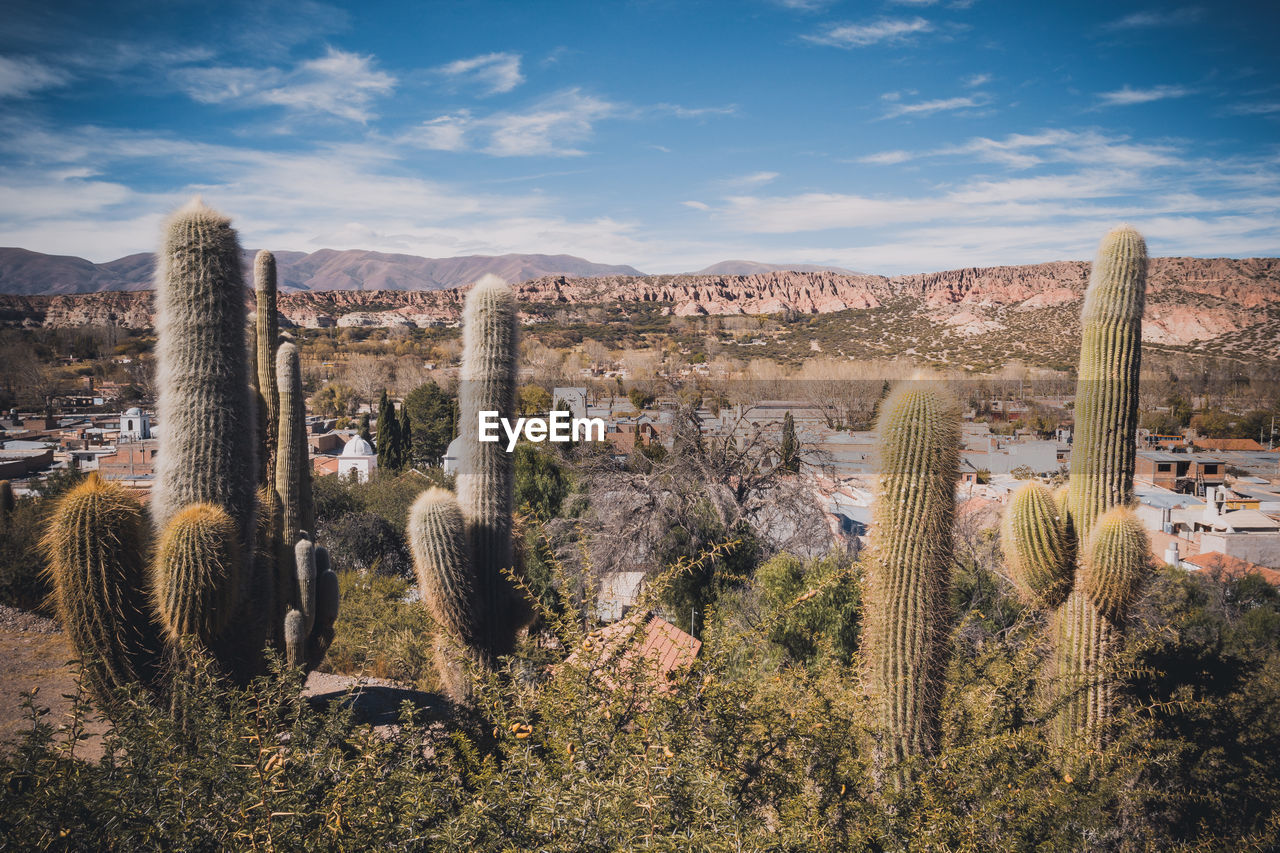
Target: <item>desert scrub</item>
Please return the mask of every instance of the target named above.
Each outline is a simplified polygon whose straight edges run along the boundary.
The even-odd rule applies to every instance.
[[[397,727],[379,733],[357,722],[341,702],[315,708],[299,695],[301,674],[279,667],[245,691],[225,688],[196,666],[188,676],[186,727],[179,732],[166,712],[139,703],[115,725],[100,762],[72,758],[77,727],[56,731],[29,696],[31,732],[0,758],[0,838],[15,849],[130,850],[176,849],[695,850],[1116,850],[1275,849],[1274,765],[1280,760],[1280,723],[1270,711],[1280,699],[1279,597],[1243,582],[1224,585],[1176,571],[1156,583],[1128,652],[1152,669],[1145,711],[1121,711],[1122,736],[1096,756],[1094,773],[1072,776],[1055,761],[1026,686],[1037,664],[1023,641],[1039,634],[967,613],[960,623],[976,654],[957,660],[943,704],[940,745],[902,792],[887,792],[888,808],[871,797],[869,736],[874,719],[851,668],[828,659],[782,668],[758,630],[728,619],[710,621],[695,665],[655,689],[650,672],[611,666],[607,685],[587,654],[568,664],[563,653],[582,648],[583,636],[565,627],[560,668],[511,679],[494,674],[477,685],[475,706],[446,721],[406,708]],[[378,612],[388,604],[369,598],[352,610]],[[365,600],[349,586],[347,602]]]
[[[335,625],[335,639],[320,670],[394,680],[424,690],[437,690],[438,684],[432,660],[435,626],[420,605],[405,601],[410,585],[402,578],[343,570],[338,575],[343,609]]]

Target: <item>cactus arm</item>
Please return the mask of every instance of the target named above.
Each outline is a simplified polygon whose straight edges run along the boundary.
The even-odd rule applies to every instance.
[[[1062,603],[1071,588],[1074,571],[1066,541],[1066,530],[1052,495],[1039,483],[1029,482],[1015,492],[1004,515],[1001,533],[1001,544],[1005,559],[1021,595],[1030,604],[1050,610]]]
[[[281,530],[293,537],[299,530],[313,533],[314,519],[311,503],[310,473],[307,467],[308,458],[305,434],[305,403],[302,392],[299,359],[296,345],[289,341],[280,345],[277,352],[277,373],[280,413],[277,442],[275,484],[282,511]]]
[[[229,625],[242,580],[242,560],[237,540],[235,521],[219,505],[203,503],[187,507],[173,518],[161,534],[153,567],[152,588],[156,610],[160,617],[170,643],[177,643],[183,636],[196,638],[206,648],[211,648],[219,634]]]
[[[277,273],[274,255],[264,249],[255,257],[254,276],[256,303],[256,387],[258,391],[259,433],[265,449],[262,455],[260,482],[268,482],[274,471],[279,411],[279,394],[276,377],[276,350],[278,334],[277,303]]]
[[[305,538],[299,538],[294,548],[297,590],[297,604],[304,617],[304,632],[309,636],[315,624],[316,608],[316,548],[313,542]]]
[[[1150,544],[1146,532],[1137,516],[1128,507],[1116,506],[1096,520],[1090,541],[1085,549],[1081,576],[1082,588],[1100,614],[1117,625],[1123,624],[1127,611],[1134,602],[1150,567]]]
[[[477,609],[471,568],[466,553],[465,523],[454,495],[442,489],[435,488],[422,492],[410,510],[408,532],[420,592],[435,620],[458,644],[475,645],[478,636]]]

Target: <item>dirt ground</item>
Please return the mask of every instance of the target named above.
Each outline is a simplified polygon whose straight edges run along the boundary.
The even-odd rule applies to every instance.
[[[9,742],[20,737],[31,725],[22,706],[22,694],[37,687],[36,704],[50,709],[44,719],[56,728],[67,723],[72,702],[69,696],[76,690],[75,669],[70,664],[75,655],[66,637],[54,621],[10,607],[0,606],[0,742]],[[107,728],[103,720],[91,719],[85,728],[91,737],[77,746],[76,754],[88,759],[101,757],[101,736]]]
[[[22,707],[22,693],[37,687],[36,704],[50,709],[44,719],[56,728],[67,723],[72,702],[69,696],[75,689],[74,651],[56,622],[27,612],[0,605],[0,749],[5,749],[31,727]],[[407,700],[422,708],[445,710],[439,697],[417,691],[395,682],[363,676],[313,672],[308,678],[304,695],[317,702],[350,701],[355,706],[357,719],[381,728],[395,725],[400,705]],[[76,756],[93,761],[102,755],[101,735],[109,728],[107,722],[94,718],[87,722],[86,731],[91,736],[76,747]]]

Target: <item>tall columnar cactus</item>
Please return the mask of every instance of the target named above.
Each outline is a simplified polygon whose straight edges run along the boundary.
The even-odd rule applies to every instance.
[[[42,541],[54,590],[53,598],[61,621],[84,663],[88,684],[103,703],[109,707],[116,690],[130,683],[154,684],[162,659],[162,644],[159,626],[147,598],[148,526],[141,504],[121,486],[100,479],[96,471],[65,495],[55,509]]]
[[[446,688],[458,699],[467,698],[470,681],[465,671],[468,666],[491,670],[499,657],[514,651],[516,636],[529,617],[524,600],[502,572],[515,567],[512,538],[513,460],[501,443],[479,441],[479,412],[492,411],[509,418],[514,414],[517,361],[517,311],[511,288],[495,276],[484,276],[468,295],[464,312],[464,350],[459,396],[461,449],[456,498],[441,490],[431,490],[420,496],[409,514],[409,536],[422,595],[444,632],[437,650],[437,665]]]
[[[1145,299],[1146,249],[1141,235],[1125,225],[1106,234],[1094,265],[1082,315],[1082,339],[1069,484],[1064,493],[1052,498],[1040,484],[1028,483],[1013,496],[1003,522],[1002,547],[1011,573],[1026,601],[1052,614],[1053,696],[1062,709],[1055,719],[1054,736],[1059,746],[1076,752],[1100,747],[1113,703],[1114,681],[1105,670],[1121,639],[1127,610],[1136,599],[1149,568],[1149,544],[1144,529],[1128,505],[1132,501],[1142,320]]]
[[[168,223],[157,265],[157,384],[159,388],[158,414],[164,437],[158,455],[150,510],[157,530],[162,530],[187,504],[205,502],[221,505],[236,522],[242,553],[250,554],[255,530],[256,421],[250,393],[245,327],[244,289],[238,240],[229,220],[197,201],[180,210]]]
[[[46,543],[54,567],[55,595],[80,657],[101,672],[94,677],[100,696],[108,698],[113,687],[132,680],[163,690],[166,681],[157,661],[182,662],[185,657],[171,652],[196,647],[209,651],[221,671],[241,683],[264,670],[263,646],[271,640],[284,651],[286,610],[300,606],[293,542],[298,530],[313,531],[303,409],[296,349],[282,353],[289,396],[275,428],[288,458],[285,503],[275,487],[258,489],[260,436],[249,375],[239,246],[228,220],[197,201],[180,210],[168,223],[157,267],[159,408],[162,436],[151,506],[151,537],[144,534],[141,509],[118,488],[93,478],[63,499]],[[337,609],[337,576],[315,571],[303,578],[311,621],[300,666],[315,667],[332,639]],[[273,304],[274,276],[270,255],[258,257],[259,284]],[[269,307],[260,346],[270,347],[274,335],[274,304]],[[291,524],[287,555],[283,554],[281,524]],[[278,389],[272,368],[268,388]],[[265,359],[274,368],[275,352]]]
[[[269,483],[274,476],[277,432],[279,416],[279,396],[276,377],[276,353],[278,333],[277,304],[277,272],[274,254],[262,249],[255,258],[254,277],[256,301],[256,379],[259,431],[265,450],[260,461],[259,483]]]
[[[314,534],[314,511],[312,506],[311,481],[305,429],[305,401],[302,393],[299,357],[296,345],[290,341],[279,345],[276,358],[276,372],[280,415],[277,430],[275,488],[282,507],[282,530],[285,537],[291,540],[286,547],[291,549],[299,530]]]
[[[883,405],[878,424],[881,469],[877,485],[868,568],[864,657],[881,740],[879,762],[884,769],[911,757],[930,754],[936,748],[939,710],[946,659],[947,615],[953,553],[952,538],[959,459],[959,415],[952,401],[940,388],[920,383],[905,383],[894,390]],[[898,782],[906,778],[901,768],[892,772]]]

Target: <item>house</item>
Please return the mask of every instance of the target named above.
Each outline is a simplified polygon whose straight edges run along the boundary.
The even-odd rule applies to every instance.
[[[1226,466],[1221,460],[1194,454],[1147,450],[1138,450],[1135,459],[1135,481],[1141,482],[1179,492],[1203,495],[1208,488],[1225,484]]]
[[[1180,566],[1189,571],[1204,571],[1213,575],[1228,578],[1239,578],[1249,574],[1257,574],[1265,581],[1275,586],[1280,586],[1280,571],[1257,565],[1241,559],[1217,552],[1211,552],[1181,559]]]

